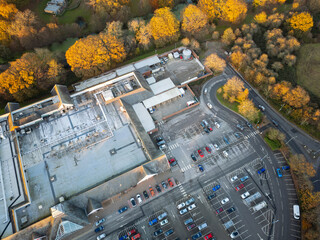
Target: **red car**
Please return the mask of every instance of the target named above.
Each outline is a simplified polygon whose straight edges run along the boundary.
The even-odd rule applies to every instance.
[[[149,190],[152,197],[156,195],[155,194],[153,189],[150,185]]]
[[[211,153],[211,148],[209,147],[207,147],[205,148],[208,153]]]
[[[172,187],[174,186],[174,184],[170,178],[169,177],[168,182],[171,188]]]
[[[171,166],[175,166],[177,163],[175,159],[176,158],[171,158],[173,159],[169,159],[168,161],[170,165]]]
[[[235,187],[235,190],[238,191],[242,189],[243,187],[244,189],[244,184],[240,184],[239,186]]]
[[[222,208],[217,209],[216,212],[218,214],[224,211],[225,210],[221,207]]]
[[[213,235],[214,234],[210,233],[206,235],[205,234],[204,239],[207,240],[211,240],[213,237]]]
[[[129,236],[130,236],[136,233],[136,229],[134,229],[130,230],[127,234]]]
[[[131,240],[135,240],[141,238],[141,235],[139,233],[131,237]]]
[[[204,157],[204,155],[201,150],[200,148],[198,151],[199,156],[202,158]]]

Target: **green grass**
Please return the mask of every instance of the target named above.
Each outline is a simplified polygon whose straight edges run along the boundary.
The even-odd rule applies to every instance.
[[[248,14],[247,15],[245,19],[244,18],[243,24],[249,24],[253,22],[255,14],[254,13],[250,13]]]
[[[320,98],[320,85],[319,81],[320,77],[320,43],[316,43],[318,44],[307,44],[301,47],[299,51],[298,57],[297,68],[297,83],[305,88],[310,92],[316,96]]]
[[[226,101],[223,97],[223,93],[221,90],[221,93],[216,92],[218,93],[216,93],[217,98],[221,104],[230,109],[238,113],[238,107],[239,103],[235,102],[231,103],[227,100]]]
[[[292,4],[284,4],[280,5],[277,9],[277,12],[282,13],[290,11],[292,8]]]
[[[78,39],[79,38],[67,38],[64,42],[60,43],[53,43],[50,48],[51,51],[56,52],[66,52],[70,46],[74,44]]]
[[[282,147],[282,145],[280,141],[276,140],[272,140],[266,137],[264,137],[265,142],[268,144],[272,151],[276,150]]]

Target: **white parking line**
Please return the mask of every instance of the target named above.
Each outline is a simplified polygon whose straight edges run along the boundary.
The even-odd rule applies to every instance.
[[[302,239],[300,238],[302,237],[298,236],[291,234],[291,236],[297,238]]]

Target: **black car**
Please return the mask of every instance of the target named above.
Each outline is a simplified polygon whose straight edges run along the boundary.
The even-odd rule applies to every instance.
[[[213,198],[217,195],[213,193],[214,194],[212,194],[208,196],[208,200],[214,199]]]
[[[228,210],[225,210],[229,213],[231,213],[235,211],[236,209],[233,207],[229,208]]]
[[[165,140],[160,136],[159,135],[156,139],[157,143],[158,142]]]
[[[277,122],[274,120],[272,120],[272,122],[277,128],[279,126],[278,122]]]
[[[159,185],[156,185],[155,187],[159,194],[160,192],[161,194],[161,189]]]
[[[166,237],[172,234],[173,234],[174,230],[172,229],[169,230],[163,234],[166,236]]]
[[[206,133],[210,133],[210,131],[206,128],[204,128],[204,130]]]
[[[194,154],[192,152],[191,157],[193,161],[197,161],[197,160]]]
[[[250,128],[252,128],[252,126],[250,122],[246,122],[247,126]]]
[[[167,189],[167,185],[163,180],[162,183],[161,183],[163,188],[166,189]]]
[[[149,196],[146,190],[144,191],[143,192],[144,198],[147,199],[149,198]]]
[[[102,226],[101,226],[95,229],[95,231],[96,233],[101,231],[105,228]]]
[[[158,229],[158,230],[154,232],[154,236],[158,236],[159,235],[163,232],[162,229]]]

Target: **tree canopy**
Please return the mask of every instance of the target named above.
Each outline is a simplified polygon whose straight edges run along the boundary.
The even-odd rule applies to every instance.
[[[300,13],[296,12],[287,20],[291,28],[298,31],[305,32],[309,31],[313,26],[313,17],[307,12],[302,12]]]
[[[197,6],[190,4],[183,11],[182,16],[181,29],[188,35],[195,36],[199,34],[208,27],[208,19],[207,17]]]
[[[217,54],[213,53],[206,58],[204,63],[205,65],[206,66],[216,72],[223,72],[226,66],[226,63],[224,59],[220,58]]]

